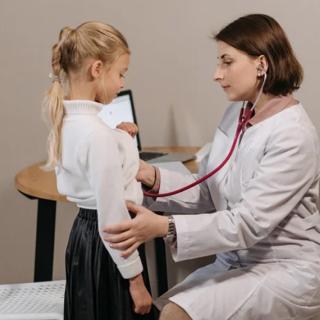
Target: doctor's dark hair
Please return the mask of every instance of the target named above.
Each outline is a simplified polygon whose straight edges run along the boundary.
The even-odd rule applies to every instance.
[[[100,22],[93,21],[84,23],[75,28],[67,27],[63,28],[60,32],[58,40],[52,47],[52,56],[51,61],[52,71],[51,75],[52,83],[45,96],[43,103],[43,110],[50,129],[48,140],[48,159],[44,169],[53,169],[60,159],[61,153],[61,131],[64,114],[63,100],[66,93],[65,87],[68,83],[70,72],[75,73],[81,76],[84,64],[87,58],[91,58],[101,60],[107,69],[122,54],[130,54],[128,44],[124,36],[118,30],[111,26]]]
[[[263,92],[267,94],[278,95],[285,95],[291,93],[299,88],[303,79],[303,70],[295,55],[288,39],[283,29],[276,20],[269,16],[261,14],[251,14],[239,18],[226,26],[220,32],[213,37],[216,41],[222,41],[235,48],[244,52],[250,56],[257,57],[264,55],[268,63],[267,77]]]

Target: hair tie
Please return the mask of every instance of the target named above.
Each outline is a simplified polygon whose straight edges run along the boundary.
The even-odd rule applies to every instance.
[[[49,73],[48,77],[49,75],[49,77],[52,81],[52,83],[56,81],[60,83],[61,83],[61,79],[59,75],[56,75],[52,73]]]

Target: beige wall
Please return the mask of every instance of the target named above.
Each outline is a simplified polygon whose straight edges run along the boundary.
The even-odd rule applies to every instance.
[[[0,114],[1,122],[0,147],[1,153],[0,164],[0,283],[32,281],[34,252],[36,213],[36,202],[26,199],[15,190],[13,182],[14,176],[20,169],[45,157],[46,129],[40,118],[40,104],[43,92],[48,84],[50,46],[57,38],[58,29],[66,25],[74,26],[83,21],[96,19],[108,22],[119,28],[127,37],[132,50],[132,61],[126,85],[133,89],[144,145],[200,145],[211,139],[215,127],[227,103],[222,91],[211,80],[216,61],[215,43],[208,38],[212,31],[216,31],[226,23],[242,14],[257,12],[271,14],[282,23],[305,69],[305,80],[302,88],[297,95],[303,102],[318,129],[320,114],[315,98],[318,93],[320,67],[318,61],[320,46],[319,36],[320,24],[320,2],[316,0],[301,1],[281,0],[258,1],[248,0],[236,1],[192,0],[92,0],[88,1],[72,0],[28,0],[1,0],[0,7],[1,70],[0,75]],[[63,259],[65,243],[75,212],[74,205],[58,204],[54,274],[56,280],[64,277]],[[171,283],[176,280],[171,275]]]

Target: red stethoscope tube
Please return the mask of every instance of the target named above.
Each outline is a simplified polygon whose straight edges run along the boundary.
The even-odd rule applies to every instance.
[[[165,197],[177,194],[185,191],[201,183],[221,170],[224,166],[229,160],[234,151],[236,145],[241,132],[245,127],[247,122],[251,117],[253,110],[254,109],[249,109],[247,113],[244,116],[244,107],[242,107],[240,111],[240,113],[237,128],[233,142],[228,154],[227,155],[225,159],[213,170],[204,176],[202,177],[190,184],[170,192],[162,193],[157,194],[157,193],[148,192],[144,192],[144,195],[148,197]]]

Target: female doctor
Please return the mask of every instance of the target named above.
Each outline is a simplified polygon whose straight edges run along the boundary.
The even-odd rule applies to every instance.
[[[273,18],[259,13],[241,17],[223,28],[215,37],[218,49],[218,64],[214,77],[233,103],[226,111],[216,131],[210,154],[201,165],[199,175],[203,175],[215,168],[224,160],[232,145],[237,128],[240,109],[244,105],[245,124],[241,129],[241,134],[230,159],[220,171],[200,185],[182,193],[165,198],[152,198],[145,202],[151,210],[171,212],[172,216],[160,216],[141,206],[129,204],[129,209],[137,214],[135,218],[122,224],[106,227],[106,237],[112,247],[123,251],[123,256],[129,256],[141,242],[160,236],[165,237],[171,249],[173,258],[178,261],[216,254],[215,262],[192,273],[182,282],[157,299],[156,304],[162,311],[160,319],[231,320],[314,319],[320,312],[320,215],[316,205],[319,199],[319,143],[316,131],[302,105],[292,96],[292,92],[299,88],[302,78],[302,69],[282,28]],[[191,182],[191,177],[162,169],[158,170],[146,163],[142,163],[138,177],[146,186],[153,186],[152,191],[161,193],[175,189]]]

